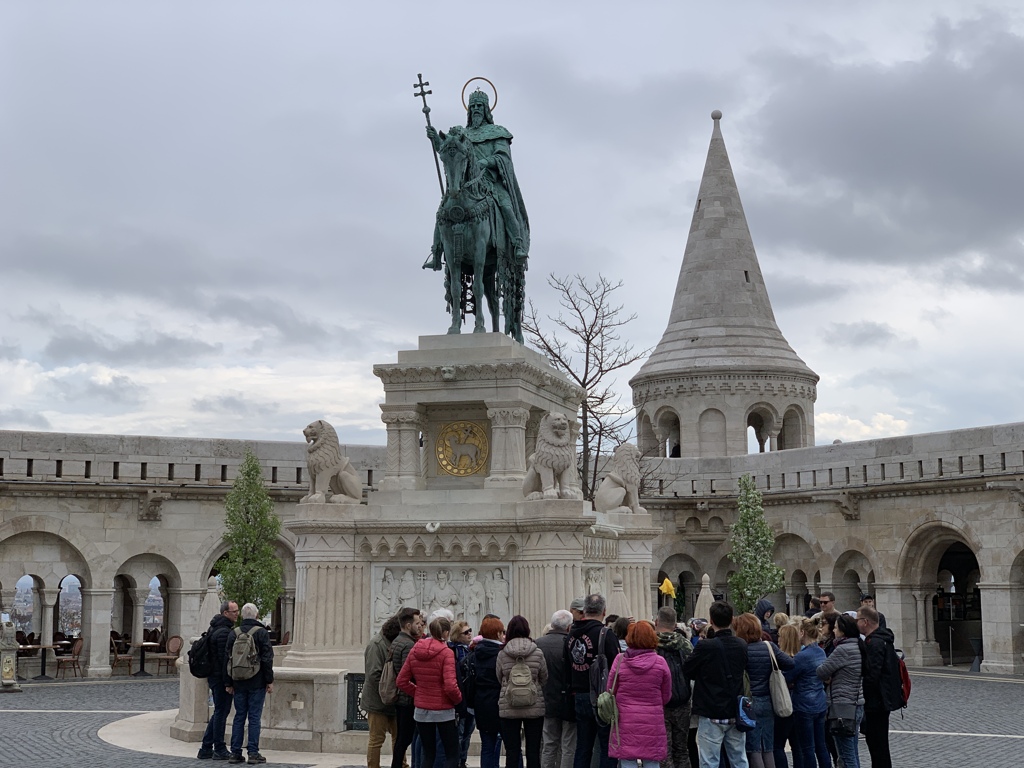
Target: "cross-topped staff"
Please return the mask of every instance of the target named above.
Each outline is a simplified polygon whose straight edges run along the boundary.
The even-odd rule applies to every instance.
[[[414,90],[414,97],[420,97],[423,102],[423,106],[422,111],[425,115],[427,127],[431,127],[430,114],[431,110],[426,101],[426,96],[433,93],[429,90],[424,90],[429,83],[422,80],[422,73],[417,74],[418,83],[414,83],[414,89],[418,89],[418,91]],[[440,188],[442,195],[445,193],[443,180],[441,174],[439,161],[436,149],[431,141],[432,150]]]

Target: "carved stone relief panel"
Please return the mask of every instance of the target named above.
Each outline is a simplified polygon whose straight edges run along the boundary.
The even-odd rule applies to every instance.
[[[374,565],[371,594],[371,614],[373,630],[378,630],[385,621],[403,607],[417,607],[427,615],[440,608],[447,608],[459,619],[465,619],[475,633],[479,628],[479,624],[484,615],[491,613],[499,616],[506,624],[512,615],[511,566],[507,563],[477,564],[468,565],[454,565],[446,566],[415,564]]]

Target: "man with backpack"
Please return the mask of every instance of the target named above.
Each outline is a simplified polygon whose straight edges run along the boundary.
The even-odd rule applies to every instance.
[[[683,671],[683,665],[686,658],[692,651],[692,646],[685,636],[676,630],[677,616],[675,609],[670,606],[662,606],[658,612],[655,628],[659,642],[656,652],[665,659],[671,673],[672,689],[672,696],[664,710],[667,739],[667,759],[661,763],[662,768],[690,768],[688,745],[691,708],[690,704],[691,694],[690,684]]]
[[[575,702],[577,744],[574,757],[574,768],[590,768],[596,738],[600,744],[600,768],[616,768],[618,761],[608,755],[609,726],[600,724],[596,716],[596,697],[605,690],[607,683],[607,674],[615,657],[620,652],[617,636],[603,622],[606,612],[606,600],[601,594],[591,594],[584,601],[584,619],[574,625],[570,633],[569,650],[572,686]]]
[[[227,692],[233,694],[233,702],[235,709],[229,765],[245,762],[242,752],[243,736],[247,720],[249,730],[247,746],[249,764],[265,763],[266,759],[259,753],[259,741],[261,726],[261,718],[266,695],[272,692],[274,679],[273,668],[274,653],[266,627],[257,620],[258,610],[254,604],[247,603],[241,607],[242,624],[229,634],[226,647]]]
[[[369,733],[367,748],[367,768],[380,768],[381,749],[389,733],[393,748],[397,733],[395,708],[393,704],[386,704],[382,701],[379,690],[381,676],[386,662],[391,645],[401,630],[397,615],[386,620],[381,629],[371,640],[364,650],[364,661],[365,681],[361,692],[360,705],[367,714]]]
[[[232,705],[232,697],[226,688],[226,646],[233,626],[239,615],[239,607],[235,601],[224,601],[220,607],[220,613],[213,617],[203,639],[197,640],[197,645],[205,644],[205,648],[198,652],[205,657],[200,663],[206,673],[206,678],[214,705],[214,712],[208,722],[197,758],[204,759],[227,760],[230,756],[225,741],[226,720]]]
[[[893,645],[894,635],[890,629],[880,628],[878,613],[872,608],[864,606],[858,610],[857,619],[858,628],[865,637],[865,654],[863,666],[864,719],[861,726],[871,758],[872,768],[892,768],[889,744],[889,714],[905,706],[900,671],[900,661]]]

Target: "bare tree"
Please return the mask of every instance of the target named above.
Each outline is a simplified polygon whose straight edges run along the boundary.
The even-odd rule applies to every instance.
[[[601,275],[592,284],[582,275],[560,278],[553,274],[548,276],[548,284],[558,292],[561,310],[557,316],[546,317],[552,324],[550,330],[543,329],[532,300],[524,314],[523,330],[530,343],[548,358],[554,367],[564,373],[585,391],[580,410],[580,434],[579,439],[581,483],[585,498],[592,501],[597,484],[597,471],[603,456],[611,453],[618,444],[627,438],[633,409],[620,406],[620,396],[614,389],[613,373],[647,356],[649,350],[636,351],[630,343],[621,341],[619,329],[634,319],[637,315],[622,316],[622,305],[612,305],[612,293],[622,286],[622,280],[614,284]]]

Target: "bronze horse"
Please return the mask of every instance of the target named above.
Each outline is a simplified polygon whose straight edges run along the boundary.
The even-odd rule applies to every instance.
[[[471,142],[460,126],[455,126],[446,134],[440,134],[442,142],[438,152],[445,171],[447,188],[437,212],[437,220],[445,256],[445,285],[448,309],[452,316],[449,334],[459,334],[465,314],[475,314],[474,333],[486,332],[485,319],[480,307],[485,298],[491,317],[492,332],[498,332],[499,292],[497,281],[497,255],[492,244],[492,235],[495,224],[494,201],[490,191],[490,183],[476,159]]]

